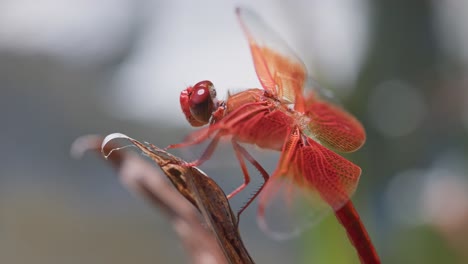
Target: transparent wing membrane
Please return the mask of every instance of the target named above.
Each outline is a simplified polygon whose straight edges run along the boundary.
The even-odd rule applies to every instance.
[[[310,139],[305,142],[294,143],[292,139],[290,144],[286,143],[286,148],[282,153],[293,153],[292,157],[284,154],[280,159],[279,166],[268,182],[260,196],[258,216],[258,221],[260,228],[275,239],[286,239],[297,235],[310,226],[318,222],[329,212],[338,210],[349,201],[357,186],[361,172],[359,167]]]
[[[311,137],[320,141],[320,142],[333,149],[342,152],[351,152],[357,150],[364,144],[366,137],[365,131],[361,123],[353,116],[341,108],[324,101],[319,100],[311,97],[307,102],[306,113],[311,119],[309,125],[309,129],[311,133]]]
[[[259,226],[266,234],[275,239],[280,240],[290,239],[299,235],[305,230],[317,223],[332,211],[331,207],[327,205],[317,192],[307,188],[301,187],[295,183],[293,183],[291,178],[286,176],[281,176],[274,179],[270,178],[260,196],[259,205],[259,209],[257,219]]]
[[[246,9],[238,8],[236,12],[244,32],[248,39],[257,75],[264,89],[269,91],[281,98],[292,103],[295,103],[299,108],[303,108],[303,87],[308,74],[304,64],[278,35],[274,30],[267,26],[263,20],[250,10]],[[304,109],[297,109],[301,111]]]

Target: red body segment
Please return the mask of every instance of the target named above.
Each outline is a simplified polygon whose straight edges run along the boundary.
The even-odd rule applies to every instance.
[[[365,227],[360,219],[359,215],[351,201],[350,201],[341,208],[335,212],[336,217],[346,230],[349,238],[358,253],[361,263],[367,264],[371,264],[380,263],[379,257],[375,249],[372,245],[372,243]]]

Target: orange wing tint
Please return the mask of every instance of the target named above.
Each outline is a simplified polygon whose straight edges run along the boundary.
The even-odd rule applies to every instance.
[[[348,202],[354,193],[359,181],[361,169],[356,165],[311,139],[302,140],[292,133],[284,147],[280,160],[279,166],[267,183],[260,197],[258,217],[260,227],[274,237],[282,239],[299,233],[312,224],[319,221],[331,209],[337,211]],[[283,218],[294,222],[280,222]],[[286,216],[279,215],[279,211]],[[277,218],[271,215],[278,215]]]
[[[279,98],[283,99],[295,104],[296,111],[304,111],[303,87],[307,76],[307,72],[303,63],[291,50],[284,41],[255,14],[248,10],[237,8],[236,12],[244,32],[248,39],[257,75],[264,89],[270,91]]]
[[[350,198],[353,195],[358,183],[361,173],[361,168],[337,154],[329,150],[312,140],[308,139],[309,146],[301,148],[301,155],[303,172],[307,182],[317,189],[323,199],[335,210],[341,208]]]
[[[320,142],[333,149],[342,152],[351,152],[360,148],[364,143],[366,139],[365,131],[361,123],[353,116],[342,109],[325,101],[309,100],[306,107],[306,113],[311,119],[309,125],[309,129],[312,134],[312,138],[320,141]]]

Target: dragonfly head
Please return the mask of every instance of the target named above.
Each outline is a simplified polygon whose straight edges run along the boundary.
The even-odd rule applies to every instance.
[[[193,86],[190,86],[181,92],[180,97],[180,102],[182,110],[187,120],[192,126],[197,127],[202,126],[208,124],[211,118],[213,113],[218,107],[218,102],[216,96],[216,91],[211,81],[205,80],[197,83]]]

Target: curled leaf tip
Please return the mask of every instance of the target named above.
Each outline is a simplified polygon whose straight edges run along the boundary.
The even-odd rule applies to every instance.
[[[115,151],[123,149],[129,147],[134,146],[131,144],[120,147],[114,147],[111,149],[106,153],[107,149],[106,148],[109,143],[110,142],[116,139],[120,139],[133,140],[133,139],[124,134],[120,133],[114,133],[107,135],[102,142],[101,147],[101,152],[106,159]]]

